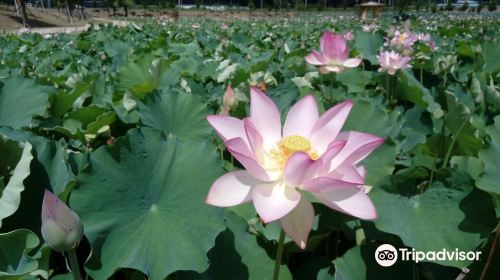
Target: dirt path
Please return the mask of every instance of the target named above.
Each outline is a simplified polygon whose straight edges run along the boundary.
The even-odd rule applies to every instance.
[[[26,32],[37,33],[43,35],[51,34],[66,33],[77,33],[85,31],[92,25],[88,23],[83,26],[77,26],[55,27],[31,28],[29,29],[25,28],[21,28],[17,30],[8,31],[8,33],[13,33],[20,34]],[[111,23],[115,26],[123,27],[128,25],[128,21],[111,20],[99,18],[92,19],[92,23]],[[98,26],[95,27],[98,29]]]

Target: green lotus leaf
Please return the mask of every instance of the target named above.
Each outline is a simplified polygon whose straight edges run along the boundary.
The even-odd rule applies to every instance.
[[[138,111],[142,124],[162,131],[167,135],[171,134],[182,139],[191,138],[204,138],[210,135],[212,131],[205,118],[207,114],[206,106],[200,101],[198,97],[191,94],[160,91],[153,94],[149,95],[142,101],[138,102]]]
[[[491,140],[488,149],[482,150],[478,153],[479,158],[483,161],[485,167],[484,172],[476,182],[476,186],[481,189],[485,191],[491,192],[496,194],[500,194],[500,174],[499,172],[500,168],[500,164],[499,160],[500,156],[500,118],[498,115],[495,119],[495,124],[491,126],[486,128],[486,133],[490,136]]]
[[[383,44],[383,39],[380,35],[376,33],[361,32],[356,34],[356,39],[354,45],[355,49],[366,59],[370,61],[370,63],[374,64],[378,64],[378,60],[376,57],[380,48]]]
[[[49,91],[48,87],[37,85],[34,80],[22,78],[18,76],[14,76],[6,79],[0,79],[0,126],[10,126],[14,128],[20,128],[32,126],[32,120],[34,116],[46,114],[49,104]]]
[[[39,245],[39,240],[35,233],[25,229],[19,229],[17,230],[0,234],[0,279],[7,280],[25,279],[26,276],[35,271],[38,267],[38,261],[27,254],[32,250]]]
[[[130,130],[126,136],[118,139],[114,145],[99,148],[92,155],[89,166],[78,177],[81,186],[71,193],[70,204],[80,217],[93,250],[91,258],[86,265],[87,272],[95,279],[105,279],[113,274],[117,268],[132,268],[142,271],[151,279],[163,279],[176,270],[191,270],[202,272],[208,268],[207,252],[214,246],[215,238],[224,228],[222,210],[206,205],[204,201],[211,183],[222,173],[222,163],[216,159],[216,151],[209,141],[194,141],[180,142],[174,137],[165,138],[161,132],[148,128]]]
[[[397,90],[397,94],[401,94],[404,98],[412,102],[418,106],[426,109],[430,113],[432,114],[433,118],[441,118],[444,113],[439,103],[435,101],[433,96],[430,91],[419,82],[410,71],[404,70],[406,71],[399,71],[397,75],[398,79]]]
[[[492,203],[487,194],[473,187],[469,177],[460,173],[454,173],[445,176],[444,182],[439,181],[430,186],[426,192],[410,197],[404,197],[400,195],[386,192],[380,189],[373,189],[370,195],[377,209],[378,218],[375,222],[376,227],[385,232],[399,235],[404,244],[425,252],[446,249],[450,251],[457,249],[464,251],[473,251],[486,240],[487,236],[495,226],[495,214]],[[451,259],[453,260],[435,260],[439,264],[461,268],[471,264],[470,260]]]
[[[393,266],[385,267],[378,265],[375,259],[375,251],[378,246],[374,244],[370,244],[368,245],[357,246],[352,248],[341,257],[334,260],[335,272],[333,279],[338,280],[374,279],[388,279],[397,278],[406,275],[413,275],[412,262],[404,262],[398,261]]]
[[[15,167],[13,166],[9,168],[13,168],[10,179],[0,195],[0,227],[1,229],[3,219],[10,216],[16,212],[21,202],[21,194],[25,189],[24,180],[30,175],[30,164],[33,158],[32,151],[32,147],[30,143],[26,143],[22,151],[20,158]],[[2,156],[10,156],[8,155],[16,152],[12,150],[3,153],[5,147],[2,139],[0,139],[0,151],[2,151]],[[1,159],[0,162],[1,164],[6,159]],[[2,170],[6,167],[0,166]],[[13,148],[11,145],[6,148]],[[9,170],[8,165],[6,170]]]
[[[224,215],[226,219],[227,229],[218,236],[216,241],[216,245],[208,254],[210,261],[210,268],[202,274],[197,274],[190,272],[179,272],[175,274],[177,280],[204,279],[216,279],[221,280],[225,279],[229,280],[236,279],[263,280],[272,279],[274,267],[274,259],[267,254],[265,249],[259,246],[257,242],[257,236],[248,232],[248,223],[233,212],[225,210]],[[292,275],[286,265],[281,265],[280,278],[282,280],[292,279]]]
[[[489,73],[495,73],[499,71],[500,69],[500,63],[498,59],[500,55],[500,50],[495,42],[491,42],[487,41],[482,44],[482,51],[484,58],[484,70]]]

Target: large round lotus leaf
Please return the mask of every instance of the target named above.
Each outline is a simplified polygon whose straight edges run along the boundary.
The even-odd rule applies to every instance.
[[[398,235],[406,245],[425,252],[445,250],[452,251],[456,249],[463,251],[473,251],[484,242],[489,233],[494,229],[496,222],[492,203],[486,193],[472,187],[468,177],[460,174],[453,174],[446,178],[445,182],[435,182],[426,192],[408,198],[399,195],[386,192],[380,189],[374,189],[369,193],[378,211],[378,219],[374,221],[377,228],[386,232]],[[471,264],[470,260],[453,259],[449,260],[435,260],[439,264],[461,268]]]
[[[0,234],[0,279],[7,280],[25,279],[25,276],[37,269],[38,265],[38,261],[32,258],[27,254],[33,249],[38,246],[39,240],[35,233],[25,229],[19,229],[14,231]]]
[[[361,32],[356,34],[356,39],[354,44],[354,48],[366,59],[370,61],[371,64],[378,64],[378,60],[376,57],[380,48],[384,44],[383,39],[380,35],[376,33]]]
[[[378,246],[377,244],[367,244],[369,245],[356,246],[347,251],[342,257],[337,258],[333,261],[335,268],[334,280],[340,280],[374,279],[397,279],[401,277],[413,275],[413,262],[398,261],[393,266],[385,267],[378,265],[375,259],[375,252]]]
[[[25,189],[24,180],[30,175],[30,164],[33,159],[32,150],[32,146],[29,142],[25,144],[19,160],[15,166],[10,166],[12,158],[18,157],[15,154],[21,149],[12,145],[17,142],[9,141],[4,141],[0,138],[0,154],[3,157],[0,161],[0,176],[3,177],[5,171],[12,171],[10,179],[5,187],[6,188],[0,188],[0,228],[2,227],[2,220],[10,216],[16,212],[21,202],[21,194]],[[1,183],[0,187],[4,185],[4,181],[0,178]],[[4,166],[5,163],[8,166]]]
[[[144,100],[139,102],[138,106],[138,110],[141,121],[143,125],[155,128],[162,131],[166,134],[172,134],[182,139],[193,138],[206,138],[212,131],[205,118],[208,113],[205,104],[201,102],[197,96],[186,93],[180,93],[159,91],[155,93],[148,95]]]
[[[175,280],[181,280],[205,279],[224,280],[244,279],[251,280],[272,280],[275,265],[274,252],[266,252],[266,249],[259,245],[257,236],[249,232],[247,222],[236,214],[228,210],[224,211],[227,229],[217,237],[215,246],[208,254],[210,261],[210,268],[202,274],[194,273],[190,271],[181,271],[175,273]],[[292,276],[287,266],[283,263],[280,269],[280,280],[291,280]]]
[[[495,118],[495,125],[490,126],[486,129],[486,133],[491,137],[491,141],[488,148],[479,152],[479,157],[484,163],[485,167],[485,171],[476,182],[476,186],[481,189],[496,194],[500,194],[500,172],[499,174],[500,167],[500,163],[498,160],[500,156],[500,115]]]
[[[49,95],[47,87],[36,85],[34,81],[15,76],[7,79],[0,79],[0,126],[9,126],[15,128],[19,128],[26,127],[31,125],[33,116],[45,114],[49,105]]]
[[[225,227],[223,220],[222,210],[205,204],[205,198],[211,184],[222,172],[222,163],[217,160],[215,147],[205,141],[195,141],[179,142],[173,137],[166,138],[158,131],[147,128],[131,130],[126,136],[118,139],[114,145],[99,148],[92,155],[89,167],[79,175],[80,186],[72,193],[70,206],[80,215],[85,231],[93,250],[91,259],[86,264],[87,271],[95,279],[107,279],[117,268],[132,268],[142,271],[151,279],[163,279],[172,272],[179,270],[190,270],[201,272],[208,268],[207,252],[214,246],[216,237]]]

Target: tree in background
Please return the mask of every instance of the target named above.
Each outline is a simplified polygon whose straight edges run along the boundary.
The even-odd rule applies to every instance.
[[[424,4],[422,0],[415,0],[414,3],[414,4],[416,11],[420,11],[421,7],[422,9],[423,4]]]
[[[133,1],[131,0],[115,0],[113,4],[114,7],[117,8],[122,8],[124,9],[125,17],[128,17],[128,8],[132,6],[133,5]]]
[[[15,0],[16,2],[16,6],[17,6],[17,2],[19,5],[20,6],[15,8],[20,9],[21,9],[21,16],[23,23],[23,27],[28,27],[28,17],[27,15],[25,2],[24,0]],[[17,1],[19,1],[19,3],[18,3]]]
[[[295,0],[294,3],[294,5],[295,9],[301,11],[305,9],[304,1],[302,0]]]
[[[402,13],[406,8],[408,6],[409,0],[397,0],[396,2],[396,6],[399,12]]]
[[[341,0],[341,5],[344,11],[345,10],[346,10],[348,3],[348,1],[346,0]]]
[[[452,11],[454,10],[454,6],[452,5],[452,1],[448,1],[446,7],[444,8],[448,11]]]
[[[490,2],[489,0],[487,7],[490,12],[496,11],[497,7],[497,0],[491,0]]]
[[[251,12],[255,9],[255,4],[253,0],[248,0],[248,6]]]

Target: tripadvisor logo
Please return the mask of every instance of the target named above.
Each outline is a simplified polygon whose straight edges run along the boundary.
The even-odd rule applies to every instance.
[[[476,261],[480,260],[481,251],[461,251],[456,248],[455,250],[451,250],[443,249],[439,251],[430,251],[426,252],[413,249],[401,248],[398,250],[393,246],[389,244],[383,244],[378,247],[375,252],[375,259],[379,265],[386,267],[394,265],[398,259],[398,257],[403,261],[412,261],[416,263],[423,261],[435,261],[437,260],[441,261],[446,260],[464,261],[465,260]]]

